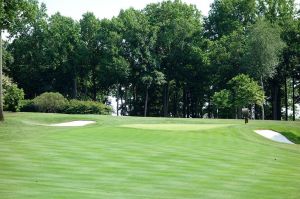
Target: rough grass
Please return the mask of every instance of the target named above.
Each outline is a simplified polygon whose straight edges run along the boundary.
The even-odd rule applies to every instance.
[[[243,121],[231,120],[175,119],[99,116],[92,116],[26,113],[6,114],[6,121],[0,125],[0,198],[140,198],[271,198],[300,198],[300,146],[277,143],[267,139],[253,132],[254,129],[269,129],[281,132],[288,132],[295,136],[300,136],[300,122],[293,122],[250,121],[250,125],[244,125]],[[37,125],[71,121],[74,120],[94,120],[98,123],[83,127],[53,127]]]

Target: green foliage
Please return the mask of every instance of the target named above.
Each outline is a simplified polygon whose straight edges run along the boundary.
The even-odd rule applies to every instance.
[[[231,103],[230,102],[231,92],[225,89],[222,90],[218,92],[215,92],[215,93],[212,98],[213,100],[213,104],[217,106],[219,108],[226,108],[230,107]]]
[[[264,102],[265,98],[264,92],[262,88],[258,85],[259,84],[247,75],[241,74],[231,79],[227,84],[228,89],[224,89],[218,92],[215,92],[212,98],[213,103],[218,110],[223,114],[220,115],[225,115],[228,117],[230,113],[228,112],[233,112],[240,108],[252,106],[256,104],[257,105],[262,106]]]
[[[205,108],[207,103],[211,107],[211,99],[223,111],[228,110],[227,101],[232,106],[248,104],[244,99],[237,100],[232,88],[248,93],[252,92],[225,83],[240,74],[246,73],[266,87],[268,101],[265,105],[266,110],[272,110],[276,114],[281,112],[282,93],[278,92],[286,78],[290,78],[300,70],[296,66],[299,62],[299,19],[296,15],[293,0],[276,1],[258,0],[214,0],[208,17],[203,17],[197,8],[180,0],[171,0],[150,4],[141,10],[131,9],[121,10],[118,16],[111,19],[97,19],[93,13],[88,12],[84,14],[79,22],[58,13],[48,17],[44,3],[38,7],[36,0],[2,0],[11,10],[12,16],[4,17],[7,13],[0,13],[0,24],[5,17],[11,24],[5,23],[14,39],[5,46],[5,70],[25,91],[26,97],[31,98],[47,91],[59,92],[68,98],[77,99],[89,99],[106,102],[111,95],[121,100],[122,115],[142,115],[142,111],[152,116],[201,117],[206,114],[212,115],[211,108]],[[262,104],[261,93],[257,92],[259,96],[248,103]],[[282,54],[282,38],[287,45]],[[25,17],[32,9],[34,17]],[[296,99],[298,97],[299,89],[296,89]],[[299,82],[299,74],[295,82]],[[266,113],[270,120],[271,114]],[[214,92],[222,90],[213,96]]]
[[[46,11],[45,7],[41,6],[38,11],[37,15],[33,21],[29,24],[30,31],[23,30],[14,40],[13,39],[7,49],[11,54],[13,58],[13,62],[8,64],[8,69],[7,73],[23,88],[27,98],[33,98],[38,95],[44,92],[49,90],[53,90],[52,82],[55,82],[49,77],[56,74],[54,69],[56,65],[52,63],[53,57],[53,52],[52,45],[49,44],[50,40],[48,29],[48,24]]]
[[[13,84],[7,88],[6,89],[4,95],[4,110],[9,111],[11,111],[16,112],[20,110],[21,104],[21,100],[25,99],[24,98],[24,93],[23,89],[18,88],[16,84]]]
[[[34,103],[34,100],[22,100],[21,103],[20,111],[23,112],[37,112],[37,109]]]
[[[109,106],[103,104],[103,103],[92,101],[84,101],[74,100],[70,100],[65,106],[62,112],[64,113],[71,114],[95,114],[108,115],[112,113],[112,108]]]
[[[241,72],[241,68],[243,61],[243,57],[246,51],[245,47],[245,43],[246,37],[243,30],[237,30],[223,36],[216,41],[210,42],[208,47],[209,51],[210,63],[211,69],[210,67],[211,76],[210,76],[215,87],[223,88],[224,82],[228,81]]]
[[[32,101],[34,101],[34,105],[37,109],[39,112],[54,113],[61,112],[64,108],[67,103],[67,101],[60,93],[46,92],[37,97]]]
[[[233,101],[233,104],[238,107],[249,107],[247,106],[252,105],[256,104],[262,106],[263,102],[264,104],[265,97],[263,89],[258,85],[259,84],[247,75],[242,74],[235,77],[231,80],[228,83],[231,89]]]
[[[287,26],[286,22],[287,22],[295,17],[296,6],[295,1],[296,0],[282,0],[278,1],[261,0],[257,0],[257,7],[258,13],[260,16],[264,16],[268,20],[272,22],[273,23],[277,23],[281,25],[279,26]]]
[[[209,32],[208,33],[210,37],[215,38],[220,38],[225,35],[228,35],[235,31],[246,27],[255,21],[256,9],[256,0],[215,0],[211,6],[211,9],[205,25]]]
[[[28,24],[35,16],[38,6],[38,1],[36,0],[0,0],[0,29],[3,30],[7,30],[11,33],[15,33],[20,30],[20,28],[26,24]]]
[[[23,89],[18,88],[17,84],[16,84],[7,76],[3,75],[2,80],[3,86],[4,106],[4,110],[11,111],[15,112],[20,110],[21,104],[21,102],[24,98],[24,93]]]
[[[12,80],[12,79],[7,76],[3,74],[2,78],[3,92],[4,94],[6,90],[7,89],[13,85],[14,84]]]
[[[247,38],[246,45],[246,49],[247,47],[246,53],[244,57],[244,64],[247,68],[248,73],[250,74],[258,80],[262,79],[265,80],[273,77],[277,73],[276,69],[279,63],[279,56],[286,44],[281,40],[281,31],[279,27],[273,24],[272,24],[265,20],[258,20],[251,28]]]
[[[48,112],[55,113],[78,114],[95,114],[108,115],[112,113],[112,109],[111,107],[99,102],[91,101],[70,100],[70,101],[66,100],[61,94],[57,93],[45,93],[32,100],[23,100],[21,104],[22,104],[21,109],[22,112]]]
[[[49,25],[48,34],[51,35],[47,40],[48,40],[50,47],[50,62],[56,75],[52,77],[55,81],[54,87],[61,93],[68,96],[77,97],[77,83],[81,64],[79,60],[81,57],[81,48],[82,42],[80,39],[80,26],[78,22],[69,17],[63,16],[56,12],[49,20]]]

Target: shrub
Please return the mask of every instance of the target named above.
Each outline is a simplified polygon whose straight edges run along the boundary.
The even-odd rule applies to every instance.
[[[36,110],[40,112],[53,113],[57,113],[62,111],[66,105],[67,103],[67,101],[60,93],[46,92],[37,97],[33,100],[34,104],[34,106],[38,109]]]
[[[24,93],[23,89],[18,88],[16,84],[11,84],[11,85],[6,87],[4,95],[4,110],[11,111],[15,112],[20,110],[21,104],[21,100],[25,99],[24,98]]]
[[[109,106],[103,104],[103,103],[92,101],[84,101],[74,100],[70,100],[69,103],[67,103],[63,111],[62,111],[63,113],[72,114],[111,114],[112,110],[113,109]]]
[[[37,109],[35,105],[34,106],[34,101],[32,100],[22,100],[20,110],[22,112],[37,112]]]
[[[24,98],[24,92],[22,89],[18,88],[17,84],[15,84],[12,80],[12,79],[7,76],[3,75],[2,77],[3,89],[3,97],[4,103],[3,101],[4,109],[4,110],[16,112],[17,111],[19,111],[21,103],[21,99],[22,101]]]
[[[89,101],[71,100],[69,101],[63,97],[60,93],[44,93],[32,100],[23,100],[22,102],[21,111],[26,112],[40,112],[55,113],[78,114],[102,114],[106,115],[112,113],[112,109],[111,107],[99,102]]]

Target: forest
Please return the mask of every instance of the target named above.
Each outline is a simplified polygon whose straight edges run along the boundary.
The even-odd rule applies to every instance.
[[[278,120],[296,120],[297,106],[300,102],[300,11],[294,0],[215,0],[211,6],[208,16],[203,16],[196,6],[187,4],[179,0],[151,3],[141,10],[131,9],[121,10],[118,16],[111,19],[99,19],[91,12],[85,13],[79,21],[57,13],[48,17],[46,5],[35,0],[29,0],[27,6],[30,17],[7,24],[1,18],[0,31],[8,27],[9,38],[3,42],[3,74],[9,77],[24,91],[26,99],[32,99],[45,92],[58,92],[68,99],[87,100],[109,103],[108,96],[116,97],[118,104],[117,115],[207,118],[241,118],[241,108],[246,107],[251,110],[252,118]],[[20,16],[27,13],[20,11]]]

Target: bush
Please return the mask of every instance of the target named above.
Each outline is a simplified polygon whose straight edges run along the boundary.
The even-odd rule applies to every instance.
[[[46,92],[37,97],[33,100],[34,104],[34,105],[39,112],[54,113],[62,112],[67,103],[67,101],[60,93]]]
[[[69,103],[67,103],[63,111],[62,111],[63,113],[72,114],[104,114],[104,115],[113,113],[111,107],[103,104],[103,103],[91,101],[84,101],[74,100],[70,100]]]
[[[15,84],[12,80],[12,79],[7,76],[3,75],[2,77],[3,89],[3,96],[4,104],[3,102],[4,108],[4,110],[16,112],[17,111],[19,111],[21,104],[21,100],[25,99],[24,98],[24,93],[23,89],[18,88],[17,84]]]
[[[23,89],[18,88],[16,84],[11,84],[11,85],[6,87],[4,95],[4,110],[9,111],[15,112],[20,110],[21,104],[21,102],[24,98],[24,93]]]
[[[55,113],[78,114],[101,114],[105,115],[110,114],[112,113],[112,109],[111,107],[99,102],[89,101],[71,100],[69,101],[63,97],[60,93],[44,93],[32,100],[23,100],[22,102],[21,111],[26,112],[40,112]]]
[[[32,100],[22,100],[20,110],[22,112],[37,112],[37,109],[35,105],[34,106],[34,101]]]

